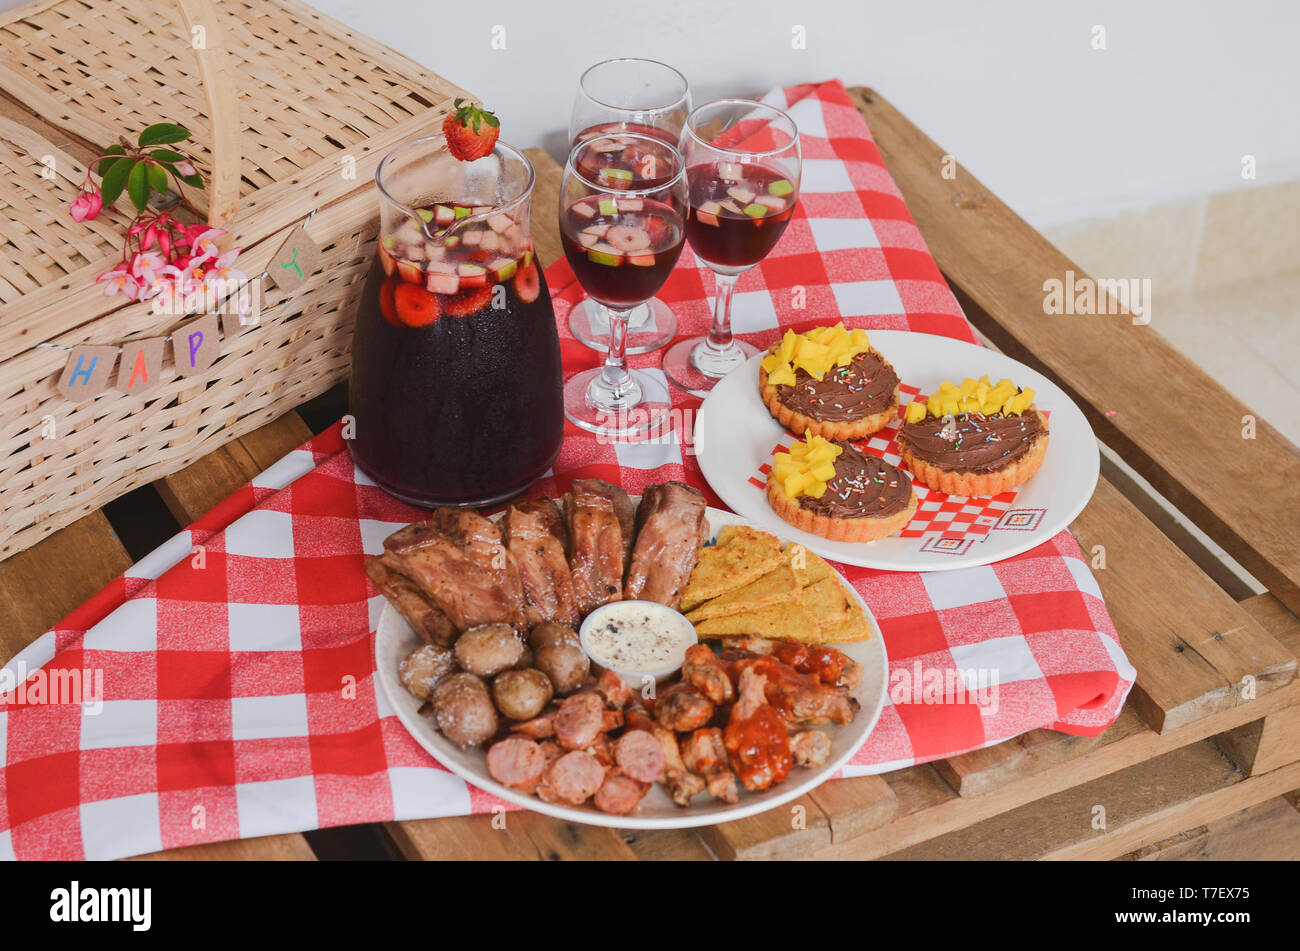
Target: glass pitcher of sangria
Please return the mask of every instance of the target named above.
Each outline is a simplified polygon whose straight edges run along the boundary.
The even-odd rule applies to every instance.
[[[401,500],[423,507],[493,505],[517,495],[548,470],[558,454],[564,427],[560,348],[552,305],[532,243],[529,215],[535,172],[525,155],[501,142],[484,158],[462,163],[447,153],[442,135],[405,142],[386,156],[376,172],[382,224],[375,259],[363,290],[354,333],[349,401],[353,424],[349,446],[356,464],[378,485]]]

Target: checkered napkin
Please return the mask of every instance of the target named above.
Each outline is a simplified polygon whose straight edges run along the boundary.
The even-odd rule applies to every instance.
[[[898,535],[907,538],[927,538],[919,550],[926,551],[930,545],[941,546],[934,549],[963,555],[974,541],[983,539],[995,528],[1016,531],[1034,531],[1045,510],[1013,509],[1019,488],[989,497],[972,497],[949,495],[914,481],[913,489],[918,498],[917,511],[911,520]],[[854,443],[859,449],[873,454],[896,466],[901,464],[898,439],[907,405],[917,399],[928,399],[929,394],[921,394],[917,387],[900,382],[900,404],[895,419],[883,429],[869,437]],[[771,463],[762,463],[748,482],[761,490],[765,489],[767,475],[771,469]],[[787,451],[796,439],[787,432],[772,449],[771,453]],[[1039,410],[1044,418],[1050,419],[1050,411]]]
[[[429,817],[491,810],[499,802],[443,769],[406,733],[375,684],[373,632],[384,603],[362,573],[365,555],[380,552],[385,535],[421,514],[386,495],[355,470],[336,427],[292,453],[137,565],[11,661],[3,674],[24,686],[0,703],[0,857],[110,859],[183,845],[370,821]],[[841,568],[877,615],[891,660],[889,695],[880,723],[845,773],[875,772],[952,755],[1044,726],[1079,734],[1098,734],[1116,717],[1134,677],[1077,543],[1064,532],[1033,550],[995,565],[921,575]],[[774,91],[766,100],[788,108],[800,127],[805,165],[798,211],[773,255],[741,278],[734,305],[736,330],[762,346],[784,331],[842,319],[850,326],[899,328],[976,339],[934,265],[865,126],[838,81]],[[669,434],[635,443],[610,443],[571,429],[553,472],[536,491],[557,494],[575,477],[598,475],[638,493],[647,484],[679,478],[708,490],[688,448],[690,413],[699,403],[674,391],[678,418]],[[711,280],[690,255],[685,255],[662,293],[679,317],[682,334],[702,332],[709,323]],[[561,328],[580,291],[561,262],[548,272]],[[564,362],[569,373],[595,364],[599,356],[567,338]],[[653,372],[660,353],[632,358]],[[66,702],[77,684],[85,687],[84,703]]]

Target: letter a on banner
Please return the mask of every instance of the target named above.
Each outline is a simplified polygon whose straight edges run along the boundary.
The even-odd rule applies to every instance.
[[[150,338],[123,344],[122,357],[118,373],[116,389],[129,395],[141,395],[153,389],[159,384],[162,368],[165,338]]]

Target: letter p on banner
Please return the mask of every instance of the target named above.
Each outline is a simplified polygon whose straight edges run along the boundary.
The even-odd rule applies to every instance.
[[[195,375],[207,369],[219,354],[221,346],[220,322],[217,314],[207,314],[187,321],[173,331],[171,336],[175,367],[179,376]]]

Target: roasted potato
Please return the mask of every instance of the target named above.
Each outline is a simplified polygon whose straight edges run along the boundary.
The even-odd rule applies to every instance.
[[[552,684],[546,674],[537,669],[506,670],[495,678],[492,687],[492,696],[501,715],[512,720],[527,720],[537,716],[552,698],[554,692]]]
[[[465,631],[456,642],[454,649],[456,659],[462,669],[486,679],[517,665],[524,653],[524,645],[511,626],[503,623],[493,623],[478,626]]]
[[[547,676],[552,683],[556,695],[563,696],[573,692],[584,682],[590,671],[590,662],[586,654],[579,644],[564,640],[538,647],[535,652],[535,667]]]
[[[542,647],[561,642],[569,642],[580,647],[580,640],[576,631],[569,627],[555,622],[548,621],[539,624],[531,630],[528,636],[529,643],[533,650],[537,651]]]
[[[483,744],[496,733],[498,722],[497,712],[486,684],[473,673],[461,672],[444,677],[432,691],[433,717],[439,729],[446,738],[463,749]]]
[[[422,701],[428,701],[434,688],[440,680],[456,670],[456,661],[450,648],[424,644],[411,652],[399,665],[399,677],[404,686],[415,696]]]

